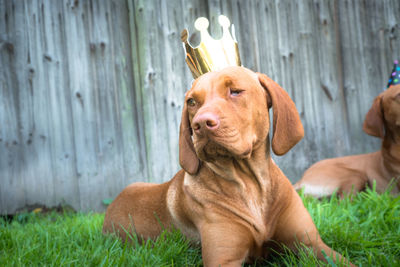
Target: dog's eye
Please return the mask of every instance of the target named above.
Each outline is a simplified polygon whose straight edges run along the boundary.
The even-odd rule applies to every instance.
[[[194,107],[196,105],[196,101],[192,98],[190,98],[187,100],[187,104],[192,107]]]
[[[230,88],[230,95],[233,96],[238,96],[241,92],[245,91],[244,90],[232,88]]]

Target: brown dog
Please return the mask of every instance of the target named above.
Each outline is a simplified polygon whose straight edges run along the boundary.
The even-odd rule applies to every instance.
[[[279,155],[283,155],[303,137],[303,128],[294,104],[288,95],[279,85],[263,74],[257,74],[242,67],[228,67],[221,71],[206,73],[194,82],[191,90],[187,92],[181,120],[179,145],[181,169],[170,182],[159,184],[135,183],[124,189],[107,210],[103,228],[104,232],[116,232],[125,239],[124,229],[129,230],[134,229],[138,235],[144,238],[156,238],[162,230],[162,225],[168,228],[173,225],[192,240],[201,241],[203,261],[205,266],[241,266],[242,262],[266,255],[272,240],[296,250],[296,243],[300,242],[313,249],[320,259],[324,259],[322,251],[338,259],[343,257],[324,244],[310,216],[292,185],[270,157],[269,125],[269,107],[273,107],[273,127],[272,150]]]
[[[383,139],[381,150],[373,153],[329,159],[318,162],[310,167],[304,174],[301,180],[294,185],[296,189],[304,188],[304,193],[317,197],[330,196],[336,189],[339,194],[362,191],[367,185],[371,187],[375,180],[377,192],[384,192],[390,183],[394,179],[392,193],[398,194],[400,190],[400,85],[396,85],[391,87],[376,97],[371,108],[367,114],[364,122],[363,129],[367,134],[378,137]]]

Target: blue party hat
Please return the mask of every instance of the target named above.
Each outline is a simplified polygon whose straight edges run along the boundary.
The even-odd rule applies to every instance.
[[[400,66],[398,60],[395,60],[394,62],[394,66],[390,76],[389,79],[387,87],[388,89],[391,86],[395,85],[400,84]]]

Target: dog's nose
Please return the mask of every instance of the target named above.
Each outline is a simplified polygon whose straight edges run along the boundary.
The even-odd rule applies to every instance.
[[[219,128],[220,121],[217,115],[214,114],[210,112],[206,112],[206,113],[199,114],[193,119],[192,126],[194,131],[198,132],[202,130],[207,130],[214,131]]]

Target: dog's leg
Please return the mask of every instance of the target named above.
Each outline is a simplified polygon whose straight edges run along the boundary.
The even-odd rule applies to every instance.
[[[200,227],[202,250],[202,255],[204,266],[208,267],[221,266],[223,267],[228,266],[236,267],[242,265],[248,255],[248,253],[253,241],[252,236],[248,229],[240,225],[229,222],[229,223],[208,224],[208,223]]]
[[[297,190],[303,189],[305,195],[310,195],[314,197],[318,198],[326,196],[330,196],[336,191],[338,195],[342,197],[344,193],[345,194],[357,193],[357,192],[365,190],[367,183],[367,177],[362,173],[356,170],[345,168],[337,168],[333,171],[327,173],[322,171],[324,169],[319,169],[315,167],[315,168],[309,170],[304,174],[303,178],[294,185],[294,188]]]
[[[292,197],[289,205],[278,220],[276,232],[273,239],[285,245],[295,252],[297,253],[302,244],[312,249],[316,255],[320,260],[326,261],[324,253],[328,256],[331,256],[336,263],[342,262],[353,266],[349,261],[340,254],[329,247],[323,242],[310,215],[304,206],[301,199],[296,192],[292,189]]]
[[[307,170],[305,172],[303,176],[293,187],[297,190],[303,189],[305,195],[310,195],[318,198],[326,196],[330,196],[336,191],[338,195],[354,193],[364,190],[368,181],[367,168],[377,164],[375,164],[371,157],[377,157],[375,152],[372,154],[360,155],[329,159],[323,160],[314,164]]]
[[[352,175],[354,176],[343,178],[341,184],[341,185],[338,191],[338,194],[342,197],[347,194],[355,194],[358,192],[363,191],[365,190],[367,185],[368,185],[368,182],[366,178],[359,175]]]

